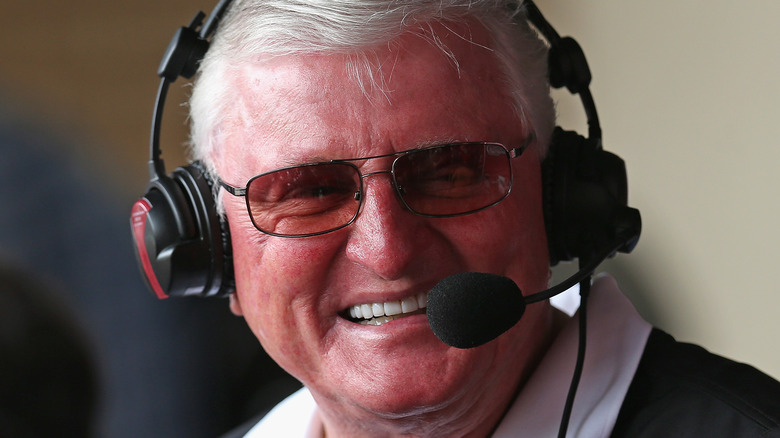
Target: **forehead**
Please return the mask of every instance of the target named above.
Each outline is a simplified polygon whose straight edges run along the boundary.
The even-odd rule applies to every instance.
[[[479,24],[438,27],[435,36],[408,34],[384,47],[357,55],[327,55],[291,56],[246,65],[233,77],[236,101],[226,129],[228,134],[223,148],[238,161],[233,167],[251,167],[255,173],[284,165],[316,160],[374,155],[452,140],[486,140],[508,142],[519,138],[519,128],[503,75],[491,46],[489,35]]]

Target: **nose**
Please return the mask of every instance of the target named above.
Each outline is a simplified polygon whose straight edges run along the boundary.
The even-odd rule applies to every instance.
[[[424,240],[424,218],[415,215],[403,206],[397,196],[388,175],[381,176],[376,172],[374,177],[364,180],[364,198],[360,213],[356,220],[351,226],[346,249],[347,257],[354,262],[362,265],[384,279],[391,280],[399,278],[405,274],[415,257],[419,257],[423,251],[417,251]]]

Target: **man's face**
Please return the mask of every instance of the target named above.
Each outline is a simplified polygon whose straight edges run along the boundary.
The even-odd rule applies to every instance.
[[[410,213],[399,202],[386,173],[364,179],[365,197],[360,215],[351,226],[324,235],[304,238],[269,237],[253,227],[243,199],[226,195],[225,206],[232,233],[237,289],[231,308],[242,315],[266,350],[281,366],[309,387],[322,409],[355,414],[379,414],[385,418],[448,411],[454,416],[473,405],[488,406],[506,401],[517,384],[522,368],[538,354],[549,329],[549,308],[545,302],[529,307],[520,323],[493,342],[468,351],[448,347],[433,335],[424,313],[401,318],[379,326],[361,325],[344,318],[345,310],[356,305],[397,301],[428,291],[443,277],[468,270],[509,276],[529,295],[547,286],[548,260],[541,207],[540,167],[537,154],[531,151],[512,161],[515,182],[510,196],[498,205],[478,213],[454,218],[423,218]],[[383,91],[368,85],[363,93],[346,67],[345,56],[289,57],[246,67],[235,76],[236,107],[223,131],[225,140],[214,157],[218,172],[227,183],[240,186],[256,174],[298,163],[377,155],[451,141],[492,141],[516,148],[527,135],[516,119],[492,52],[441,30],[441,40],[457,58],[457,65],[428,41],[409,35],[377,52],[384,80]],[[364,174],[389,169],[390,160],[358,162]],[[461,31],[481,45],[489,44],[482,28]]]

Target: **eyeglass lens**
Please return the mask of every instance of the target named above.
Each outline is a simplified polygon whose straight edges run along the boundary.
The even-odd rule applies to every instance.
[[[407,208],[417,214],[425,216],[452,216],[470,213],[486,208],[502,200],[510,191],[512,178],[508,152],[502,145],[487,143],[464,143],[439,146],[406,152],[396,157],[391,171],[396,191]],[[246,200],[250,215],[256,227],[269,234],[285,236],[305,236],[323,233],[344,227],[352,222],[358,214],[362,197],[362,177],[357,167],[348,162],[337,161],[303,165],[277,170],[257,176],[248,183]]]

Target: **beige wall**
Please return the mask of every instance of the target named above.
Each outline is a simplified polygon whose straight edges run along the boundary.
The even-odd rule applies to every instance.
[[[681,339],[701,343],[713,351],[751,363],[780,378],[780,291],[773,276],[780,260],[776,254],[780,243],[780,145],[780,29],[775,22],[780,15],[780,2],[772,0],[733,2],[723,0],[663,2],[538,0],[538,4],[561,34],[574,36],[584,48],[594,76],[592,86],[604,131],[605,147],[625,159],[629,170],[630,202],[642,211],[644,228],[642,238],[634,254],[617,258],[612,268],[632,286],[631,292],[649,318]],[[578,127],[582,122],[577,100],[560,93],[561,124]]]
[[[722,0],[662,2],[539,0],[539,6],[561,33],[574,35],[584,47],[594,74],[593,90],[601,116],[606,147],[627,160],[632,204],[643,212],[644,234],[634,254],[620,257],[608,265],[649,318],[681,339],[698,342],[719,353],[755,364],[776,377],[780,377],[780,355],[778,346],[780,295],[772,278],[777,262],[774,249],[780,245],[780,177],[774,173],[780,150],[775,144],[780,135],[780,81],[777,77],[780,70],[780,1],[766,0],[739,3]],[[79,150],[119,185],[119,195],[131,200],[143,189],[149,120],[157,81],[153,71],[175,27],[187,23],[198,8],[209,11],[217,1],[200,0],[70,1],[32,0],[21,2],[0,0],[0,88],[43,118],[84,138]],[[182,158],[175,145],[183,141],[182,119],[174,117],[176,98],[172,98],[163,140],[170,167]],[[562,125],[573,128],[582,124],[577,100],[559,94]]]

